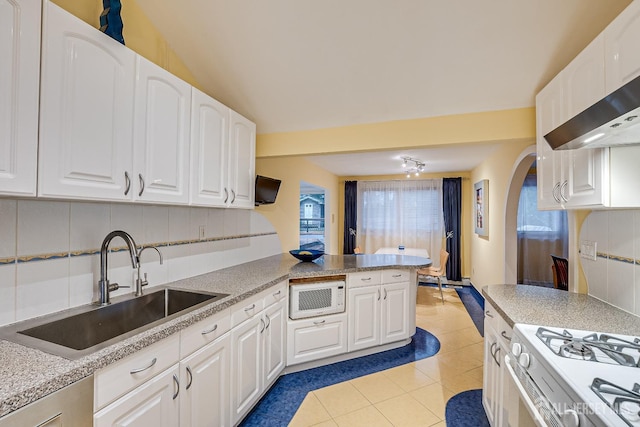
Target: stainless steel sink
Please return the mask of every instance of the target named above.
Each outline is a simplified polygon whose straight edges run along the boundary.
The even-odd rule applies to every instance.
[[[4,338],[69,358],[76,358],[112,344],[116,341],[141,332],[165,321],[201,307],[214,300],[224,298],[227,294],[205,293],[166,288],[146,295],[113,303],[107,306],[86,308],[78,313],[71,310],[62,314],[54,315],[52,319],[37,319],[39,324],[35,326],[24,324],[14,331],[13,337],[9,337],[4,334]]]

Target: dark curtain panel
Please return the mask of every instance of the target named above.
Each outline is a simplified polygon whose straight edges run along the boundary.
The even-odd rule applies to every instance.
[[[344,243],[343,254],[353,254],[356,244],[357,214],[357,181],[345,181],[345,204],[344,227]]]
[[[447,263],[446,274],[447,278],[454,281],[458,281],[462,280],[461,271],[460,246],[461,218],[461,199],[462,195],[461,188],[461,184],[462,178],[443,178],[443,210],[445,227],[447,239],[446,240],[446,249],[450,255]]]

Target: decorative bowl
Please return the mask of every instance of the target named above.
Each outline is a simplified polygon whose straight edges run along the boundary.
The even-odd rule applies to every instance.
[[[304,262],[310,262],[318,258],[324,254],[323,251],[307,249],[301,249],[297,250],[290,250],[289,253],[296,258]]]

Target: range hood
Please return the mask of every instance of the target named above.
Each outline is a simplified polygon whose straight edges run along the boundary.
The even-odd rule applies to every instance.
[[[544,136],[552,149],[557,150],[606,147],[626,145],[640,144],[640,76],[634,79]]]

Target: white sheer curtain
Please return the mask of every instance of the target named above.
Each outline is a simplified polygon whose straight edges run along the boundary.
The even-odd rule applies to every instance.
[[[518,283],[542,286],[553,286],[553,277],[551,268],[552,262],[550,255],[567,257],[568,239],[568,229],[566,212],[561,210],[555,211],[538,211],[537,206],[537,188],[535,175],[527,175],[522,187],[519,201],[517,225],[518,245]]]
[[[377,181],[358,181],[357,236],[357,243],[364,253],[373,253],[381,247],[395,247],[402,245],[408,248],[426,248],[432,258],[437,257],[441,248],[444,233],[442,179],[429,179],[427,180]]]

